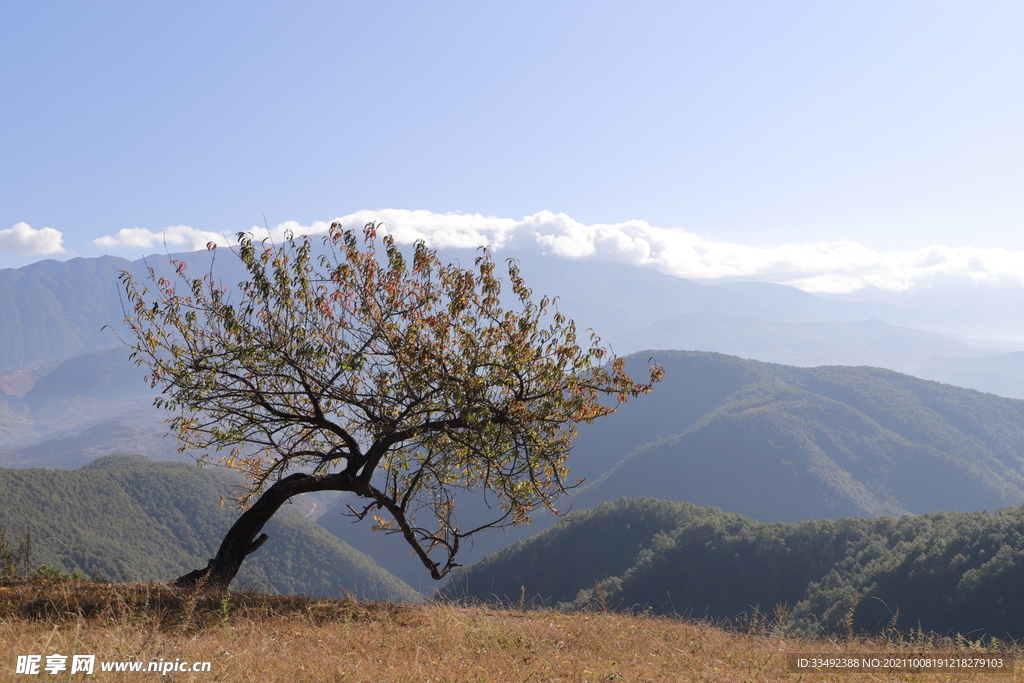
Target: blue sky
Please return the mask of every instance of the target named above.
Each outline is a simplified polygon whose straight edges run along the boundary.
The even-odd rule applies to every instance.
[[[913,286],[933,270],[1020,287],[1024,275],[1024,156],[1024,4],[1006,3],[887,2],[413,3],[6,3],[0,31],[0,267],[18,266],[42,258],[144,253],[147,236],[170,234],[178,247],[263,224],[305,226],[388,208],[397,228],[429,239],[452,213],[476,215],[477,235],[531,230],[531,243],[564,256],[632,260],[685,276],[771,279],[819,290]]]

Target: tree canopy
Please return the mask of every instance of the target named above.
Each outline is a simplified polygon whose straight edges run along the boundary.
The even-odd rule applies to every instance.
[[[136,362],[147,367],[149,381],[164,392],[156,402],[174,413],[169,423],[182,449],[197,453],[224,452],[219,463],[242,472],[249,482],[240,502],[249,506],[207,567],[179,579],[184,583],[201,580],[218,585],[230,580],[246,555],[263,544],[262,526],[285,500],[300,493],[323,490],[348,491],[365,500],[356,517],[372,516],[378,529],[401,534],[437,580],[449,573],[463,539],[485,528],[526,522],[532,509],[550,507],[567,486],[567,457],[579,423],[609,415],[620,401],[650,391],[664,371],[653,364],[646,382],[633,381],[592,332],[589,344],[580,345],[575,324],[560,314],[548,296],[535,300],[513,259],[506,263],[512,296],[502,300],[502,285],[490,254],[484,249],[470,270],[444,263],[422,241],[415,244],[408,259],[388,235],[378,251],[378,223],[365,226],[362,237],[335,222],[324,240],[325,253],[317,257],[310,239],[288,236],[279,247],[240,232],[237,254],[248,279],[230,288],[211,272],[191,278],[184,261],[171,259],[177,275],[166,279],[150,268],[148,284],[121,273],[127,297],[126,322],[136,337],[129,344]],[[499,509],[495,518],[473,529],[460,528],[456,513],[456,493],[481,489],[495,495]]]

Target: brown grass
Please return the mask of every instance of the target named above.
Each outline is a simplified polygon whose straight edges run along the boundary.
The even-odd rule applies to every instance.
[[[912,642],[901,636],[871,640],[860,638],[818,641],[773,637],[770,629],[739,633],[697,621],[600,611],[576,613],[437,604],[416,606],[267,596],[255,594],[203,595],[172,590],[165,586],[33,579],[0,583],[0,681],[68,680],[66,675],[23,676],[14,674],[17,654],[95,654],[99,660],[173,661],[211,661],[210,673],[169,673],[161,681],[333,681],[414,682],[483,681],[545,682],[650,681],[901,681],[1018,680],[1016,675],[886,674],[799,674],[787,672],[786,653],[931,652],[968,651],[979,646],[934,638]],[[100,681],[156,680],[154,673],[102,673],[98,668],[92,676],[77,675],[69,680]],[[1002,653],[1021,657],[1017,645],[1002,646]]]

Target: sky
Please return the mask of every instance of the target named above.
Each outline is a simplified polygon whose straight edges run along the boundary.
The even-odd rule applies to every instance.
[[[317,232],[339,217],[347,224],[383,219],[401,239],[423,238],[438,248],[479,242],[532,248],[562,257],[625,261],[700,280],[761,279],[829,292],[922,287],[939,275],[977,284],[1022,287],[1024,274],[1024,4],[1013,2],[560,2],[452,2],[158,3],[116,2],[6,3],[0,29],[0,267],[17,267],[42,259],[113,254],[133,258],[158,250],[196,248],[266,224],[274,231]]]

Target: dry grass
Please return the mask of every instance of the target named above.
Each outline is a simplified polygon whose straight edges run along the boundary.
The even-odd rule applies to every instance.
[[[868,674],[795,674],[787,671],[786,653],[837,652],[947,651],[957,644],[936,640],[918,642],[853,639],[814,642],[773,637],[765,633],[735,633],[702,622],[606,612],[568,613],[451,605],[399,605],[272,597],[254,594],[206,595],[191,594],[156,585],[79,582],[34,579],[0,584],[0,681],[69,680],[64,676],[26,676],[14,674],[16,654],[96,654],[99,660],[211,661],[210,673],[169,673],[162,681],[340,681],[406,682],[489,681],[617,681],[632,682],[649,681],[900,681],[1017,680],[1020,675]],[[92,676],[77,675],[70,680],[107,681],[154,680],[152,673],[102,673],[98,669]],[[1015,644],[1005,654],[1021,655]]]

